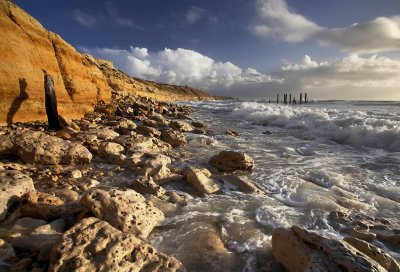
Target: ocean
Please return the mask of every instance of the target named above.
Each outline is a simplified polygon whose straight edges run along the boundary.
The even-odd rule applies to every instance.
[[[222,150],[233,150],[248,153],[255,161],[254,171],[237,173],[250,179],[265,192],[265,196],[240,193],[226,183],[221,193],[199,198],[190,198],[188,205],[164,222],[162,227],[150,236],[151,242],[161,251],[175,256],[184,263],[189,271],[238,271],[256,271],[256,261],[261,249],[270,248],[272,230],[277,227],[303,226],[307,228],[340,236],[330,225],[327,216],[332,211],[343,211],[347,213],[362,213],[370,216],[387,218],[395,224],[400,224],[400,102],[338,101],[311,101],[307,104],[287,105],[270,103],[262,100],[229,100],[225,101],[185,102],[194,109],[193,119],[207,123],[210,135],[186,134],[189,145],[178,150],[182,153],[182,165],[195,165],[201,167],[209,167],[208,160]],[[203,240],[205,230],[219,235],[229,250],[228,254],[232,254],[233,270],[218,270],[219,264],[227,267],[226,258],[196,256],[195,251],[190,245],[190,241]],[[240,137],[225,135],[226,128],[240,133]],[[172,184],[164,187],[169,190],[180,190]],[[388,251],[399,259],[399,252]]]

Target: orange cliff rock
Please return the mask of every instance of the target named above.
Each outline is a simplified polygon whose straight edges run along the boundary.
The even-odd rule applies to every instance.
[[[13,3],[4,0],[0,0],[0,92],[2,98],[0,102],[0,123],[10,123],[19,121],[46,120],[44,97],[44,70],[53,77],[58,104],[59,113],[68,118],[77,118],[90,111],[99,99],[110,102],[111,96],[111,90],[102,72],[83,55],[79,53],[71,46],[56,34],[48,31],[36,20]]]
[[[223,97],[214,97],[202,91],[186,86],[178,86],[147,81],[131,77],[114,67],[111,61],[95,59],[90,54],[82,54],[56,34],[46,30],[38,21],[13,3],[5,0],[0,0],[0,92],[1,96],[0,105],[0,124],[38,120],[46,120],[44,88],[44,71],[53,77],[57,99],[59,114],[67,118],[78,118],[90,111],[99,100],[110,102],[112,89],[118,91],[156,99],[162,101],[203,100],[221,99]]]

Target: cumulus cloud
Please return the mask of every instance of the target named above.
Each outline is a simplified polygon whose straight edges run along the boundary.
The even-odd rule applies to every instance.
[[[258,14],[258,22],[252,26],[252,31],[257,35],[266,38],[281,39],[290,42],[299,42],[320,31],[320,27],[311,21],[300,15],[290,11],[285,1],[283,0],[258,0],[256,5]]]
[[[116,66],[133,76],[161,82],[178,84],[182,85],[186,84],[206,90],[211,89],[230,87],[235,84],[243,84],[278,81],[281,80],[261,73],[253,68],[248,68],[244,70],[230,62],[224,62],[216,61],[209,57],[201,54],[195,51],[179,48],[175,50],[166,48],[157,52],[149,52],[147,48],[130,47],[130,50],[125,50],[105,48],[99,48],[88,51],[98,57],[112,60]]]
[[[300,42],[310,38],[314,38],[320,41],[322,44],[339,46],[344,51],[351,51],[360,53],[396,50],[400,50],[400,16],[386,17],[380,17],[368,22],[362,23],[356,23],[350,26],[339,28],[333,28],[323,27],[308,19],[301,15],[290,10],[285,0],[258,0],[256,5],[258,14],[256,22],[250,27],[254,34],[262,38],[282,40],[288,42]]]
[[[318,37],[324,43],[337,45],[347,51],[368,52],[376,52],[390,50],[400,50],[400,16],[395,16],[393,17],[380,17],[366,23],[354,24],[348,27],[327,29],[319,34]]]
[[[348,99],[365,99],[366,97],[372,99],[400,99],[400,93],[398,90],[400,87],[400,75],[398,72],[400,68],[400,61],[386,57],[374,55],[367,57],[363,57],[357,54],[353,53],[341,59],[337,59],[333,61],[318,62],[313,60],[308,56],[304,56],[303,61],[298,64],[290,64],[281,68],[279,75],[284,78],[287,85],[299,88],[312,90],[320,97],[324,97]]]
[[[75,20],[76,21],[83,26],[88,28],[92,28],[96,26],[97,24],[97,20],[95,16],[89,14],[82,11],[78,9],[75,9],[72,13],[72,15]]]

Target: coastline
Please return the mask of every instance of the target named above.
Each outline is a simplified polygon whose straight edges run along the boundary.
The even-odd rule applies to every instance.
[[[59,131],[49,130],[44,122],[18,123],[8,127],[2,127],[0,151],[2,157],[1,172],[4,199],[1,223],[3,246],[8,252],[2,260],[15,268],[28,269],[35,267],[50,271],[61,270],[66,267],[83,268],[93,265],[116,267],[112,262],[113,257],[124,262],[124,267],[138,270],[153,264],[159,271],[167,267],[172,271],[202,271],[206,270],[217,271],[224,267],[231,271],[240,271],[245,268],[258,271],[305,271],[308,267],[362,269],[376,267],[395,272],[398,266],[395,259],[370,243],[374,239],[396,244],[398,237],[397,229],[388,220],[334,211],[329,214],[329,220],[347,235],[338,238],[308,231],[303,227],[277,228],[268,230],[272,235],[263,234],[263,228],[250,222],[240,223],[240,213],[235,213],[219,222],[183,222],[178,225],[191,233],[188,240],[176,241],[186,254],[176,257],[173,250],[166,255],[157,251],[161,235],[174,236],[174,223],[169,226],[170,219],[177,216],[184,218],[191,213],[190,207],[192,202],[218,195],[227,198],[254,195],[254,199],[270,197],[258,185],[244,177],[258,163],[240,153],[224,155],[204,162],[186,161],[183,147],[192,144],[186,140],[193,135],[205,135],[215,133],[207,120],[191,120],[192,108],[131,95],[113,92],[112,103],[100,103],[84,119],[65,120],[63,129]],[[240,249],[226,239],[225,235],[258,239],[262,243],[254,249],[250,247]],[[118,246],[119,255],[102,255],[91,247],[111,241]],[[211,214],[221,209],[216,198],[215,206],[203,207]],[[133,241],[133,246],[124,245],[124,235]],[[225,233],[216,228],[220,223],[225,227]],[[78,233],[84,233],[93,240],[86,240]],[[222,189],[229,184],[231,194]],[[127,259],[133,252],[138,255],[133,259]],[[43,235],[49,238],[46,242],[41,242]],[[105,248],[106,252],[114,252],[112,248]],[[249,253],[257,258],[247,259]],[[239,137],[231,130],[231,137]],[[147,260],[146,254],[153,256]],[[100,233],[106,233],[105,239]],[[88,251],[89,255],[81,253]]]

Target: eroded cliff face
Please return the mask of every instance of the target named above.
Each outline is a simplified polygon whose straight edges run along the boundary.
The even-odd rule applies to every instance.
[[[56,34],[48,31],[36,20],[13,3],[1,0],[0,5],[0,91],[2,99],[0,101],[0,123],[11,123],[20,121],[41,120],[46,119],[44,99],[44,72],[50,74],[53,78],[57,97],[59,113],[68,118],[77,118],[90,111],[99,99],[110,101],[111,91],[105,78],[96,65],[92,65],[85,56],[79,53]]]
[[[98,60],[87,54],[82,54],[56,34],[46,30],[38,21],[13,3],[5,0],[0,0],[0,92],[1,96],[0,105],[0,124],[30,121],[35,120],[46,120],[44,88],[44,74],[48,72],[53,78],[57,98],[59,114],[70,119],[82,117],[85,113],[92,111],[95,104],[100,100],[110,102],[112,89],[126,93],[130,93],[163,101],[194,100],[213,99],[215,98],[199,90],[187,87],[156,83],[133,78],[115,68],[110,61]]]

